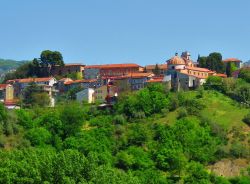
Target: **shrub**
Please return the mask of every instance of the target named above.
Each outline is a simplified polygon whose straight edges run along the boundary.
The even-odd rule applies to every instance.
[[[180,108],[178,111],[178,117],[176,118],[180,119],[188,116],[188,112],[187,112],[186,108]]]
[[[233,142],[230,150],[231,155],[237,158],[242,158],[242,157],[244,158],[248,156],[247,150],[245,145],[241,144],[242,143],[238,141],[234,141],[236,142]]]
[[[249,113],[243,118],[243,122],[244,122],[250,126],[250,113]]]
[[[125,124],[126,120],[123,115],[116,115],[113,120],[114,123],[117,124],[121,124],[121,125]]]
[[[31,143],[33,146],[38,145],[43,145],[49,143],[51,139],[51,135],[49,131],[44,128],[34,128],[32,129],[31,129],[27,132],[26,137]]]

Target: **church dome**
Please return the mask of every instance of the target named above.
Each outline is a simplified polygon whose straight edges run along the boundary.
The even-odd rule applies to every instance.
[[[170,65],[185,65],[185,61],[180,57],[179,56],[175,56],[173,57],[169,60],[166,62]]]

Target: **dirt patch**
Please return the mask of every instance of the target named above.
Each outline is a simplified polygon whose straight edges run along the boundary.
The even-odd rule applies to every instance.
[[[215,164],[208,167],[209,170],[219,176],[229,177],[233,177],[238,176],[241,174],[241,171],[246,169],[249,165],[249,161],[245,159],[236,159],[232,160],[228,159],[224,159],[216,163]]]

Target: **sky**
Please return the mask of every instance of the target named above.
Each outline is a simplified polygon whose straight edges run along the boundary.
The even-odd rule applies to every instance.
[[[0,0],[0,58],[20,60],[30,60],[39,56],[42,50],[52,50],[60,51],[64,58],[65,63],[101,64],[112,63],[137,63],[143,66],[149,64],[163,63],[177,52],[189,51],[193,60],[197,60],[198,54],[205,56],[212,52],[220,52],[224,58],[235,57],[245,61],[250,60],[250,0],[244,0],[128,0]]]

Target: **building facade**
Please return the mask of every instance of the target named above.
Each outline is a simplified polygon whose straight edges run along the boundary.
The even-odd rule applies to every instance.
[[[90,65],[85,67],[84,74],[84,79],[97,79],[101,77],[122,76],[127,75],[131,73],[137,73],[139,72],[141,68],[139,65],[131,63],[127,64],[116,64],[98,65]]]
[[[206,78],[212,75],[216,75],[216,73],[215,72],[205,68],[200,68],[195,66],[190,58],[190,54],[188,52],[184,52],[183,54],[182,52],[182,57],[179,57],[177,53],[174,57],[170,58],[172,59],[167,60],[168,68],[168,70],[165,75],[171,78],[171,88],[172,88],[178,91],[178,90],[182,89],[187,90],[187,89],[196,88],[204,84],[206,80]]]
[[[166,73],[167,69],[167,64],[157,64],[159,72],[159,75],[164,75]],[[145,71],[148,73],[155,73],[156,65],[146,65],[145,67]]]
[[[223,60],[223,62],[225,66],[229,63],[230,63],[230,62],[234,64],[238,69],[242,67],[242,61],[236,58],[230,58]]]

